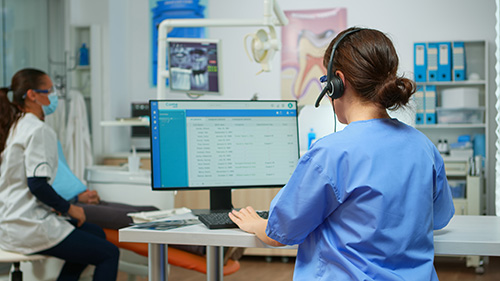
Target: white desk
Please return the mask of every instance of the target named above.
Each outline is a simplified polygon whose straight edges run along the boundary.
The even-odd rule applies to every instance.
[[[166,244],[207,245],[207,281],[223,280],[222,261],[222,247],[269,247],[253,235],[237,229],[208,230],[204,225],[200,224],[165,231],[161,231],[127,228],[119,230],[119,239],[123,242],[132,242],[149,243],[149,280],[168,280],[166,261],[167,249]],[[441,230],[434,231],[435,255],[465,255],[500,256],[500,217],[492,216],[455,216],[451,221],[448,226]]]

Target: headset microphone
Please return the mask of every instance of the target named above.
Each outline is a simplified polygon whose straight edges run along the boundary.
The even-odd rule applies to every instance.
[[[319,95],[315,103],[315,107],[319,107],[320,103],[322,99],[326,93],[328,90],[329,92],[328,86],[325,86]]]

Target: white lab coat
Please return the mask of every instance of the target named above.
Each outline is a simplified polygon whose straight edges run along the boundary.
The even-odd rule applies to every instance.
[[[83,182],[85,182],[84,173],[86,167],[92,165],[93,163],[90,135],[86,106],[83,96],[79,91],[71,90],[69,94],[71,101],[69,106],[68,119],[66,131],[66,137],[64,147],[63,147],[68,165],[76,176]]]
[[[27,177],[48,177],[51,184],[56,176],[58,159],[56,134],[50,127],[31,113],[27,113],[10,129],[5,148],[1,155],[0,172],[0,247],[4,250],[29,254],[48,249],[58,244],[72,232],[74,227],[63,218],[55,214],[50,207],[41,202],[31,193],[27,184]]]

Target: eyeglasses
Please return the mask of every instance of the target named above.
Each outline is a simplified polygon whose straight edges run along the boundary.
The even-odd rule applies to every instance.
[[[53,86],[49,89],[45,90],[38,89],[34,89],[32,90],[38,93],[49,94],[55,93],[56,90],[54,86]]]
[[[319,80],[321,84],[321,89],[324,89],[326,85],[327,81],[327,75],[324,75],[320,77]]]
[[[33,89],[34,92],[38,93],[51,95],[56,94],[56,88],[53,86],[49,89],[44,90],[40,89]],[[25,93],[22,97],[24,100],[27,97],[27,93]]]

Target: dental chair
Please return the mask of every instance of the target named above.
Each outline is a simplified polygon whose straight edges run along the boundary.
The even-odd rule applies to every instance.
[[[140,170],[135,173],[131,173],[122,167],[95,165],[97,166],[86,167],[86,174],[87,186],[92,189],[97,190],[100,196],[101,200],[118,202],[127,204],[138,205],[152,205],[161,210],[173,209],[174,203],[173,192],[155,192],[151,190],[151,175],[149,170]],[[117,246],[120,250],[120,255],[119,270],[129,275],[128,281],[135,280],[135,276],[139,276],[146,277],[148,273],[148,243],[119,242],[118,230],[110,229],[104,229],[107,240]],[[176,248],[168,247],[168,264],[200,272],[206,275],[206,258]],[[224,275],[231,274],[239,270],[240,266],[238,261],[229,260],[224,267]]]
[[[168,247],[168,264],[170,265],[177,266],[196,271],[201,273],[206,274],[206,258],[201,256],[184,251],[176,248]],[[148,257],[148,243],[143,243],[121,242],[119,240],[118,230],[104,229],[107,240],[117,246],[118,248],[128,250],[144,257]],[[224,276],[232,274],[239,270],[240,266],[239,262],[229,259],[223,268],[223,272]],[[129,276],[129,281],[135,280],[135,274],[139,269],[121,263],[120,261],[120,271],[127,273]],[[145,270],[145,275],[139,274],[142,276],[147,276],[147,264]]]

